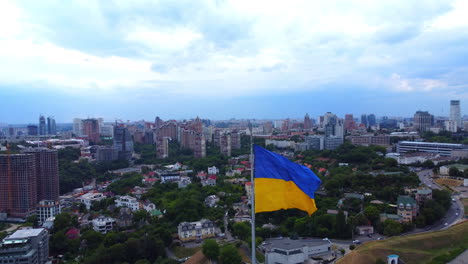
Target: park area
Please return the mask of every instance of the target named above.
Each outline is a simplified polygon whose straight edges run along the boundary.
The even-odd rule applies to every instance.
[[[399,255],[402,260],[406,263],[446,263],[447,258],[455,257],[468,247],[468,222],[464,222],[445,230],[441,231],[404,236],[393,237],[382,241],[375,241],[362,244],[338,262],[340,264],[352,264],[356,263],[363,264],[374,264],[379,259],[385,261],[387,256],[393,254]],[[451,251],[453,256],[447,256]]]

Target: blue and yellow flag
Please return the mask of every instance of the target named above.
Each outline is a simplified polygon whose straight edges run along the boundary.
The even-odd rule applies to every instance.
[[[317,209],[314,198],[315,191],[319,188],[321,181],[310,169],[302,165],[295,163],[280,155],[267,150],[254,144],[255,172],[254,186],[255,198],[255,212],[265,212],[295,208],[305,211],[310,215],[314,213]]]

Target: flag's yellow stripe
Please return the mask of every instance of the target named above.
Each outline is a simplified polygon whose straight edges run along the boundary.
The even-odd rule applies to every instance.
[[[297,186],[294,182],[279,179],[265,178],[255,178],[255,184],[254,188],[255,196],[255,213],[274,211],[282,209],[287,209],[296,208],[308,212],[309,215],[313,214],[317,209],[315,202],[315,200],[310,197],[300,189]]]

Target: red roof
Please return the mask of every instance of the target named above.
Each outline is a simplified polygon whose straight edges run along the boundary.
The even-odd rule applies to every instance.
[[[68,239],[74,239],[79,237],[80,233],[80,231],[79,230],[75,228],[72,228],[65,233],[67,234],[65,234]]]
[[[217,178],[217,176],[215,175],[210,175],[209,178],[210,179],[216,180]]]
[[[146,182],[155,182],[158,180],[155,178],[147,178],[143,180]]]
[[[253,184],[250,182],[251,181],[245,183],[246,186],[251,186]]]

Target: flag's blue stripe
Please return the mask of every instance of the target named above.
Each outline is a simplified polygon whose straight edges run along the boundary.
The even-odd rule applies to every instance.
[[[308,168],[302,165],[295,163],[280,155],[267,150],[256,145],[254,145],[255,169],[255,178],[264,178],[279,179],[287,181],[292,181],[305,193],[312,199],[316,198],[314,194],[318,188],[322,181]]]

